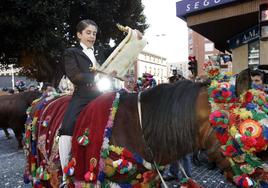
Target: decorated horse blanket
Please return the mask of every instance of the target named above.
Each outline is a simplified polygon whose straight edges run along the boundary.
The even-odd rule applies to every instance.
[[[90,170],[91,165],[91,172],[98,176],[98,167],[100,156],[100,152],[103,141],[104,131],[105,127],[107,123],[110,112],[111,105],[114,99],[114,93],[107,93],[97,98],[89,104],[87,106],[81,113],[76,123],[72,143],[72,155],[76,162],[75,167],[75,171],[74,175],[76,180],[80,181],[84,181],[84,177],[86,173]],[[81,137],[87,136],[89,143],[81,142]],[[92,164],[92,161],[96,161],[96,164]]]
[[[34,185],[45,185],[54,187],[58,187],[59,181],[62,174],[60,167],[60,163],[58,151],[58,132],[66,109],[70,100],[71,96],[65,96],[60,98],[56,97],[48,100],[44,98],[37,101],[32,105],[35,107],[33,118],[28,117],[26,124],[26,147],[27,165],[25,171],[24,182],[34,181]],[[98,173],[98,163],[100,156],[100,152],[103,141],[104,130],[107,123],[115,93],[108,93],[98,97],[84,108],[77,119],[72,141],[72,156],[75,161],[75,179],[78,181],[84,181],[84,176],[90,168],[90,161],[96,161],[92,172],[97,175]],[[48,179],[50,182],[50,186],[47,181]]]
[[[57,132],[60,125],[66,108],[70,100],[71,96],[67,96],[59,97],[57,94],[56,96],[48,97],[44,96],[40,98],[33,102],[31,107],[26,112],[28,116],[25,125],[25,146],[24,148],[26,156],[27,161],[24,174],[24,182],[28,183],[33,180],[34,185],[39,184],[43,180],[47,180],[51,178],[55,178],[55,182],[57,182],[58,173],[61,173],[57,170],[60,165],[59,160],[58,149],[56,139]],[[47,174],[54,174],[54,176],[49,175]]]

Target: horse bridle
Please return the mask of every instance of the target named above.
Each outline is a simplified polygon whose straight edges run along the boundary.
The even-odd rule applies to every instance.
[[[216,142],[213,143],[209,149],[207,149],[208,144],[207,142],[210,137],[214,132],[214,130],[212,126],[208,126],[206,127],[201,130],[201,134],[202,134],[204,129],[204,136],[202,138],[201,143],[201,147],[202,149],[206,149],[207,155],[211,155],[210,156],[214,155],[215,152],[220,148],[221,144],[219,140],[217,139],[216,138]],[[224,171],[229,168],[228,166],[227,167],[223,167],[220,169]],[[223,155],[219,155],[223,158],[225,157]]]
[[[154,159],[153,153],[151,149],[148,145],[145,139],[143,132],[142,120],[141,105],[140,98],[141,100],[141,92],[139,92],[138,95],[137,102],[138,112],[138,116],[141,129],[142,133],[142,137],[144,141],[145,145],[147,151],[149,151],[149,153],[153,162],[153,164],[159,176],[164,187],[164,188],[168,188],[168,187],[161,174],[158,169],[157,165]]]

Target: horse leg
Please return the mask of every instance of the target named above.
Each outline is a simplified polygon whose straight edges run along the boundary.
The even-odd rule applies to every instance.
[[[201,166],[201,162],[199,158],[199,156],[201,151],[199,150],[197,151],[195,151],[193,152],[192,161],[195,166]]]
[[[7,139],[11,139],[10,135],[7,128],[3,128],[3,130]]]
[[[14,129],[13,130],[15,134],[15,136],[18,142],[18,147],[19,151],[21,149],[23,149],[22,138],[22,132],[18,131],[20,130]]]

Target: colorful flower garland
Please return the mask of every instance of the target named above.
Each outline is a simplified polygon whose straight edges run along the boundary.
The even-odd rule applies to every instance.
[[[115,116],[119,106],[120,93],[116,93],[115,99],[113,102],[111,110],[109,117],[109,119],[107,123],[106,127],[104,131],[104,136],[103,143],[101,149],[99,165],[99,169],[98,180],[100,183],[104,182],[105,173],[104,175],[105,162],[104,157],[109,155],[109,141],[112,134],[112,129],[114,121]]]
[[[265,166],[255,155],[256,152],[266,150],[268,145],[268,120],[267,122],[268,103],[266,94],[263,91],[252,89],[241,95],[240,100],[234,98],[234,87],[222,80],[213,80],[213,81],[209,89],[210,101],[212,108],[212,112],[209,119],[212,127],[214,128],[217,137],[222,145],[221,148],[223,155],[227,158],[230,163],[234,173],[233,181],[240,187],[255,187],[260,184],[268,186],[267,182],[260,182],[253,179],[253,176],[264,170]],[[217,76],[217,78],[223,78],[223,76]]]
[[[32,180],[35,187],[41,187],[40,180],[48,180],[50,177],[48,173],[45,168],[45,162],[41,162],[39,167],[37,167],[37,138],[36,138],[38,126],[38,118],[40,117],[41,113],[41,112],[51,100],[55,98],[60,96],[59,93],[55,92],[49,92],[51,93],[46,93],[44,94],[39,98],[33,101],[30,107],[26,110],[27,117],[25,125],[25,142],[24,151],[27,159],[29,160],[25,168],[24,177],[24,182],[28,185]],[[50,120],[46,119],[43,123],[42,121],[42,126],[47,127],[49,122],[48,121]],[[36,104],[36,110],[32,118],[30,112],[31,114],[32,109]]]

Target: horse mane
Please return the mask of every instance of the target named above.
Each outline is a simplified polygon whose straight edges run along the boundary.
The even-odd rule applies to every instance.
[[[235,84],[235,92],[237,97],[238,97],[243,93],[248,90],[251,86],[251,79],[250,72],[250,68],[246,68],[248,69],[245,69],[239,73],[236,77]]]
[[[196,143],[195,139],[197,136],[198,128],[198,122],[196,122],[196,101],[201,87],[205,86],[205,85],[187,80],[183,80],[172,84],[161,84],[151,89],[144,91],[141,96],[142,115],[143,125],[143,133],[147,144],[152,150],[155,160],[160,161],[163,157],[163,155],[173,158],[178,158],[194,150]]]

